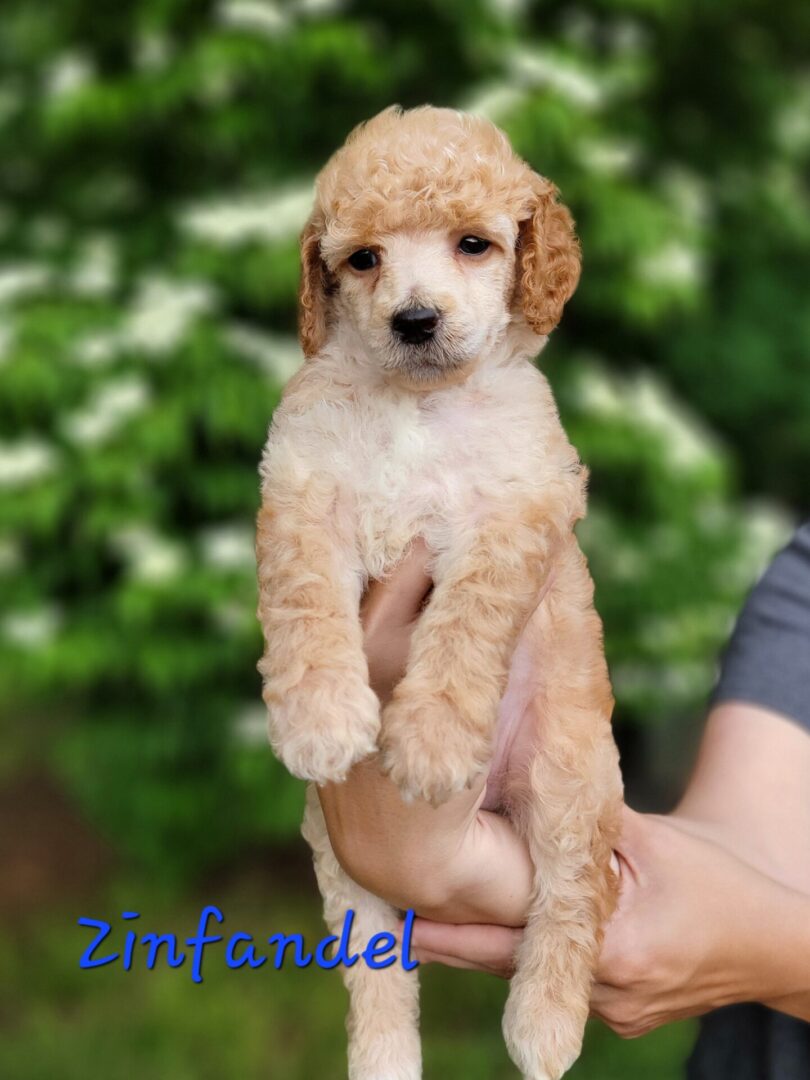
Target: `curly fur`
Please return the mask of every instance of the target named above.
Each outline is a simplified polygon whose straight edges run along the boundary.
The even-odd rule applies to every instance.
[[[585,510],[586,473],[563,432],[547,382],[530,360],[543,346],[577,284],[580,261],[572,220],[553,187],[516,156],[502,133],[484,119],[427,107],[406,112],[391,108],[356,129],[318,177],[315,207],[302,236],[301,339],[307,359],[276,411],[262,462],[262,504],[258,525],[259,615],[267,642],[261,669],[274,749],[295,775],[319,783],[343,779],[352,765],[376,750],[405,797],[440,802],[491,769],[487,806],[509,815],[528,840],[536,869],[536,894],[503,1022],[509,1051],[527,1079],[559,1078],[579,1053],[602,923],[613,907],[615,886],[609,866],[622,790],[610,727],[612,701],[589,575],[571,530]],[[369,686],[357,606],[367,581],[388,574],[420,534],[434,553],[434,594],[415,631],[406,674],[383,713]],[[351,1080],[414,1080],[421,1075],[416,976],[396,967],[371,973],[358,966],[345,976],[351,993],[349,1069]],[[310,790],[305,823],[330,924],[338,924],[348,906],[359,912],[356,933],[367,936],[393,925],[394,912],[347,877],[332,852],[317,799]],[[415,349],[396,339],[390,320],[403,303],[433,305],[442,315],[435,339]],[[456,240],[469,232],[488,238],[492,247],[479,259],[460,256]],[[378,252],[378,265],[366,273],[352,270],[346,258],[360,246]],[[512,730],[505,750],[495,733]]]
[[[303,233],[300,334],[305,356],[315,356],[325,342],[330,312],[330,274],[358,244],[358,236],[366,243],[401,229],[459,228],[473,232],[517,224],[520,230],[519,266],[514,297],[514,313],[522,314],[534,334],[547,335],[558,324],[564,303],[574,294],[580,274],[580,250],[569,210],[559,203],[557,189],[515,154],[503,133],[485,119],[448,110],[423,107],[404,112],[393,106],[355,128],[316,179],[316,205]]]

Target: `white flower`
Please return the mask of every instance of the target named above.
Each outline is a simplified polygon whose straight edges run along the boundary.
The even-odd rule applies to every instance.
[[[53,97],[59,97],[71,94],[87,85],[93,77],[93,69],[86,57],[74,52],[66,52],[56,58],[45,72],[45,87],[49,95]]]
[[[148,404],[150,395],[147,385],[140,379],[134,376],[128,376],[101,386],[88,404],[82,409],[68,416],[64,422],[64,429],[69,438],[82,445],[97,445],[115,433],[124,422],[144,409]]]
[[[77,363],[88,368],[100,367],[110,362],[120,352],[122,345],[121,334],[114,332],[97,332],[78,339],[73,346],[72,356]]]
[[[488,0],[490,8],[498,15],[508,19],[513,18],[521,13],[527,7],[527,0]]]
[[[765,502],[750,502],[746,516],[746,538],[749,555],[760,561],[771,556],[778,547],[786,543],[794,527],[794,523],[786,512],[781,507]]]
[[[642,423],[661,436],[671,464],[686,469],[712,461],[719,456],[719,450],[707,431],[692,414],[687,413],[658,379],[648,373],[642,373],[629,383],[627,394],[627,416]]]
[[[274,242],[296,237],[305,223],[312,205],[313,191],[311,183],[249,196],[233,196],[224,201],[212,202],[191,208],[181,217],[181,225],[190,233],[200,239],[225,246],[234,246],[251,241]]]
[[[505,83],[494,83],[480,89],[464,103],[462,107],[464,111],[496,121],[515,110],[518,105],[525,100],[526,95],[524,91]]]
[[[583,367],[577,381],[577,400],[585,410],[604,416],[621,416],[625,406],[620,383],[616,377],[611,377],[602,366],[588,364]]]
[[[7,319],[0,323],[0,366],[7,362],[10,356],[14,338],[14,329]]]
[[[670,705],[682,702],[690,702],[707,691],[711,677],[711,663],[702,661],[682,661],[675,664],[652,664],[648,666],[637,664],[618,664],[613,666],[611,673],[617,698],[627,700],[651,698],[660,700]]]
[[[154,71],[164,67],[170,61],[172,53],[170,42],[166,37],[153,33],[139,38],[136,44],[135,51],[136,62],[140,68],[150,71]]]
[[[641,23],[631,19],[626,18],[617,20],[608,27],[608,37],[613,50],[618,53],[638,53],[644,48],[648,40],[648,33]]]
[[[726,606],[718,604],[702,603],[696,600],[692,605],[672,612],[666,615],[659,615],[642,620],[640,627],[641,636],[646,640],[654,642],[656,649],[664,654],[675,654],[685,646],[708,639],[717,639],[722,637],[728,622],[728,610]]]
[[[792,99],[777,118],[776,127],[777,135],[783,146],[788,152],[798,154],[810,147],[810,74],[805,74],[796,81]]]
[[[233,96],[238,86],[238,77],[233,70],[211,69],[206,68],[201,71],[200,76],[196,89],[196,95],[208,110],[223,106]]]
[[[601,563],[609,569],[611,579],[615,581],[634,581],[649,560],[645,549],[629,540],[619,532],[612,517],[594,502],[589,508],[586,518],[577,525],[577,535],[585,552],[598,552]]]
[[[795,527],[795,523],[783,509],[774,504],[758,501],[751,501],[746,505],[741,547],[734,558],[726,561],[720,569],[721,583],[726,586],[731,582],[741,589],[748,589],[765,570],[776,551],[788,541]]]
[[[219,6],[218,15],[220,21],[227,26],[253,31],[274,37],[289,26],[289,18],[273,0],[226,0]]]
[[[699,283],[703,275],[703,261],[698,251],[674,240],[653,254],[640,260],[637,272],[640,279],[658,284],[673,286],[693,285]]]
[[[203,556],[208,563],[222,569],[254,568],[255,564],[254,534],[252,529],[240,524],[229,524],[208,528],[201,533],[201,541]]]
[[[606,175],[619,175],[628,172],[638,165],[641,156],[638,145],[626,141],[591,138],[580,140],[577,149],[583,165],[589,170]]]
[[[159,583],[175,577],[183,567],[185,559],[179,545],[159,535],[148,526],[133,525],[117,531],[111,538],[114,547],[126,557],[129,563],[129,571],[133,578],[147,583]]]
[[[668,201],[674,206],[680,218],[695,227],[700,227],[706,222],[710,214],[711,206],[707,185],[701,177],[683,167],[674,166],[668,168],[662,173],[661,182],[663,192]]]
[[[0,573],[7,574],[18,569],[22,564],[22,554],[19,545],[6,538],[0,539]]]
[[[309,17],[317,17],[335,13],[343,7],[343,0],[294,0],[290,7],[296,12]]]
[[[67,230],[65,222],[59,218],[43,216],[33,220],[29,228],[29,237],[37,250],[45,252],[53,251],[65,238]]]
[[[142,281],[132,309],[125,321],[122,337],[130,347],[154,354],[166,352],[178,344],[195,318],[211,308],[215,297],[207,285],[155,277]]]
[[[47,606],[37,610],[21,611],[8,614],[3,620],[1,625],[5,637],[15,644],[24,648],[35,649],[49,643],[57,633],[61,620],[60,614],[54,606]]]
[[[213,609],[211,613],[214,621],[221,630],[229,635],[243,632],[248,627],[252,629],[255,625],[255,613],[248,608],[235,602],[219,603]]]
[[[85,244],[79,256],[78,264],[69,275],[69,282],[76,291],[82,294],[91,296],[102,295],[115,287],[117,264],[114,245],[108,236],[99,235],[89,239]]]
[[[276,381],[284,383],[297,371],[303,361],[303,357],[297,339],[289,336],[276,335],[262,332],[244,324],[232,323],[224,331],[224,339],[234,349],[255,362],[272,378]]]
[[[266,745],[268,740],[267,725],[267,710],[261,704],[247,706],[234,718],[233,725],[234,734],[237,740],[248,745]]]
[[[577,399],[585,410],[606,418],[626,418],[634,423],[642,425],[659,437],[670,464],[676,469],[689,469],[719,460],[721,451],[698,419],[681,406],[658,378],[645,372],[633,377],[614,376],[597,364],[588,364],[582,368],[577,385]]]
[[[15,300],[19,297],[39,290],[51,280],[52,274],[48,267],[36,264],[30,263],[14,265],[10,264],[0,267],[0,305]]]
[[[11,487],[20,486],[48,474],[54,469],[56,462],[56,455],[52,447],[42,441],[31,438],[14,444],[0,444],[0,487]]]
[[[570,103],[586,109],[593,109],[602,104],[605,96],[604,87],[593,75],[567,58],[548,50],[520,48],[513,51],[510,61],[512,72],[519,82],[532,87],[546,87],[553,90]]]

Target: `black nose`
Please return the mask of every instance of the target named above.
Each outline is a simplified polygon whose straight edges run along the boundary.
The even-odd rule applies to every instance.
[[[438,324],[439,318],[439,312],[434,309],[422,307],[415,307],[402,310],[394,314],[391,321],[393,331],[405,342],[411,344],[418,344],[424,342],[432,337]]]

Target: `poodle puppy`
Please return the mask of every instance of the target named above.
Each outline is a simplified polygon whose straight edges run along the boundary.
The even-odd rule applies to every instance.
[[[314,785],[343,780],[354,764],[374,752],[406,798],[440,803],[489,769],[486,806],[509,816],[530,844],[537,886],[503,1020],[509,1053],[527,1079],[557,1080],[579,1055],[602,924],[614,907],[616,884],[610,865],[622,795],[617,755],[610,729],[612,702],[590,576],[571,530],[586,508],[586,473],[562,429],[547,381],[530,360],[541,350],[578,282],[581,259],[571,217],[554,187],[515,154],[504,135],[486,120],[447,109],[391,107],[354,130],[317,178],[315,205],[301,240],[300,336],[306,358],[274,415],[261,465],[262,504],[258,520],[259,615],[267,644],[260,668],[273,748],[294,775],[311,781],[303,830],[313,853],[328,924],[339,927],[348,908],[356,911],[354,946],[395,925],[397,912],[349,879],[332,853]],[[377,971],[358,964],[343,971],[350,994],[349,1075],[353,1080],[416,1080],[421,1074],[416,973],[396,965]],[[358,607],[365,585],[395,567],[419,535],[433,552],[434,591],[413,635],[407,670],[384,711],[369,686]]]

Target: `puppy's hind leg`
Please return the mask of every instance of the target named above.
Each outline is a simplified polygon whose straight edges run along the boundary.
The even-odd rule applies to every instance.
[[[399,961],[383,969],[370,969],[361,958],[351,967],[340,967],[350,998],[348,1021],[348,1080],[420,1080],[422,1074],[419,1029],[418,979],[416,970],[406,971]],[[317,879],[324,901],[325,919],[332,933],[340,935],[347,909],[356,912],[349,945],[351,953],[361,952],[375,933],[396,931],[397,916],[393,908],[352,881],[339,865],[331,846],[315,788],[310,784],[302,832],[313,851]]]
[[[602,921],[608,917],[614,904],[615,882],[610,866],[612,814],[599,807],[581,779],[575,780],[568,769],[559,771],[555,764],[537,760],[532,779],[536,801],[525,822],[535,870],[535,895],[517,961],[503,1020],[504,1035],[511,1056],[526,1080],[559,1080],[578,1059],[589,1011],[589,998],[601,943]],[[536,795],[542,790],[542,804]]]
[[[611,915],[617,894],[617,880],[610,866],[612,850],[618,840],[622,791],[617,752],[609,730],[612,699],[601,642],[601,625],[591,606],[592,587],[581,555],[573,546],[562,559],[553,590],[538,617],[536,649],[542,660],[542,686],[534,702],[539,725],[539,746],[529,766],[529,788],[521,793],[516,823],[528,841],[535,869],[535,894],[504,1016],[504,1031],[510,1054],[527,1080],[559,1080],[579,1056],[589,1005],[590,992],[601,943],[603,922]]]

